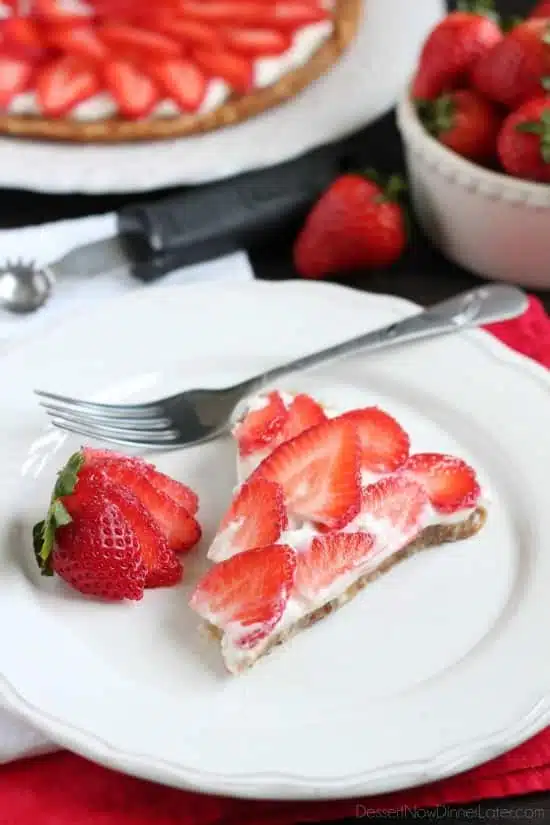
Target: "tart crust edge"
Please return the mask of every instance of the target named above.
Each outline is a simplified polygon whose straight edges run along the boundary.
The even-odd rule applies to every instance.
[[[293,625],[271,639],[268,646],[258,655],[253,654],[242,662],[239,672],[244,672],[278,646],[287,642],[299,632],[312,626],[348,603],[368,584],[391,569],[398,563],[423,550],[435,548],[443,544],[462,540],[472,537],[481,530],[487,520],[487,510],[479,505],[467,518],[456,524],[438,524],[427,527],[411,542],[395,554],[374,571],[365,574],[352,584],[344,593],[302,618]],[[222,636],[220,629],[206,622],[205,629],[213,639],[220,641]]]

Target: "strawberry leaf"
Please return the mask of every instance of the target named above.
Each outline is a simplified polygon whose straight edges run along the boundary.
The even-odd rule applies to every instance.
[[[545,163],[550,164],[550,139],[543,139],[541,142],[541,154],[543,159]]]
[[[501,23],[500,27],[505,35],[511,32],[520,25],[525,22],[525,18],[521,17],[517,15],[512,15],[510,16],[504,17],[501,19]]]
[[[544,123],[539,122],[523,122],[516,125],[516,131],[523,133],[538,135],[543,135],[545,131]]]
[[[54,546],[56,529],[70,523],[72,519],[61,499],[73,493],[78,479],[78,474],[84,462],[84,455],[80,451],[72,455],[65,466],[59,473],[53,490],[52,497],[46,518],[33,527],[33,545],[36,561],[43,575],[53,576],[53,570],[51,566],[51,557]]]
[[[499,23],[499,16],[495,9],[495,5],[493,0],[458,0],[457,7],[457,11],[485,16]]]
[[[367,168],[360,174],[377,185],[381,191],[376,200],[381,203],[389,201],[399,202],[403,193],[407,191],[407,185],[403,178],[396,174],[392,174],[386,179],[376,170],[372,168]]]
[[[550,91],[550,75],[545,75],[541,77],[541,84],[543,88],[547,91]]]

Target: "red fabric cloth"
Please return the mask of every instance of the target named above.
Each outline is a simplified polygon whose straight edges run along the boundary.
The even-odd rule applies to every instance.
[[[411,790],[368,799],[310,803],[280,803],[243,801],[184,792],[119,774],[64,751],[43,757],[19,761],[0,768],[0,825],[126,825],[275,825],[289,825],[350,817],[367,818],[376,810],[384,812],[458,803],[471,804],[481,800],[550,790],[550,727],[511,752],[479,767],[452,778]],[[508,345],[550,368],[550,319],[539,301],[531,296],[528,310],[520,319],[492,325],[489,330]]]

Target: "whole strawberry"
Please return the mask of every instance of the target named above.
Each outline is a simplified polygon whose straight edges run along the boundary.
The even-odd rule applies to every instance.
[[[540,0],[532,11],[528,16],[530,19],[539,18],[546,18],[550,17],[550,0]]]
[[[498,141],[498,154],[503,167],[510,175],[529,180],[550,183],[550,98],[538,98],[525,104],[505,119]]]
[[[523,22],[514,28],[488,53],[476,64],[472,71],[471,80],[473,87],[489,99],[510,109],[515,109],[528,100],[543,95],[550,81],[550,19],[542,18]]]
[[[420,102],[417,107],[419,115],[427,130],[443,144],[457,153],[474,161],[483,162],[495,157],[497,138],[502,120],[494,105],[487,101],[475,92],[468,90],[459,90],[442,95],[434,101]]]
[[[463,84],[476,62],[503,38],[503,33],[494,18],[493,5],[489,0],[463,3],[460,10],[453,12],[444,18],[431,33],[423,46],[417,71],[413,81],[412,96],[416,99],[434,99],[446,91],[453,90]]]
[[[308,278],[318,278],[340,271],[389,266],[399,258],[405,249],[407,237],[405,215],[397,198],[404,185],[398,177],[391,177],[385,189],[370,177],[359,174],[345,174],[336,179],[313,207],[294,245],[294,264],[298,274]]]

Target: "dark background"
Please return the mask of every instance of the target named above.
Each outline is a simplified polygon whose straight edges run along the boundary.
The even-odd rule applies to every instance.
[[[446,260],[430,246],[413,223],[412,240],[408,254],[392,269],[374,273],[360,272],[330,279],[371,291],[396,294],[424,303],[429,303],[479,283],[479,279]],[[129,200],[121,196],[52,196],[0,189],[0,227],[19,226],[104,212],[119,208]],[[481,821],[520,824],[550,819],[550,792],[504,800],[502,807],[494,800],[479,805],[445,806],[445,810],[421,811],[396,815],[364,818],[363,822],[374,825],[391,821],[406,822],[433,820],[447,820],[458,823],[469,823]],[[403,170],[403,158],[392,112],[356,137],[353,142],[359,160],[368,166],[390,173]],[[291,244],[294,233],[292,229],[268,248],[251,249],[251,260],[257,277],[267,279],[282,279],[296,277],[291,261]],[[525,13],[534,4],[532,0],[499,0],[498,9],[508,15]],[[550,293],[539,295],[550,310]],[[358,818],[346,821],[346,825],[362,821]],[[408,0],[420,4],[423,0]],[[452,8],[457,4],[450,2],[448,7]],[[151,199],[152,194],[148,193],[145,199]]]
[[[415,225],[413,219],[412,238],[408,254],[392,269],[381,272],[359,272],[329,279],[374,292],[392,293],[427,304],[479,283],[479,279],[446,260],[428,243]],[[123,196],[55,196],[0,189],[0,226],[19,226],[110,211],[123,205],[130,199]],[[350,144],[356,165],[376,168],[382,172],[390,173],[403,170],[403,156],[392,112],[354,137]],[[288,231],[278,236],[276,244],[249,250],[256,277],[275,280],[296,277],[291,260],[291,245],[297,227],[289,227]],[[534,5],[534,0],[497,0],[498,9],[507,15],[523,14]],[[144,195],[144,201],[168,193],[165,190]],[[550,310],[550,293],[539,295]],[[457,2],[448,2],[449,9],[455,7]],[[408,0],[412,3],[422,3],[423,0]],[[133,194],[131,199],[134,203],[137,199]]]

